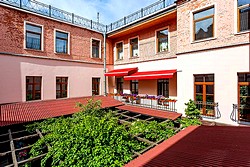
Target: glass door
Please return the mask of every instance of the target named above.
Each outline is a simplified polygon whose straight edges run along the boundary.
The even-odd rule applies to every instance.
[[[250,121],[250,87],[249,83],[245,83],[247,84],[240,84],[239,87],[239,107],[238,105],[239,109],[238,108],[239,115],[239,120],[244,121]]]

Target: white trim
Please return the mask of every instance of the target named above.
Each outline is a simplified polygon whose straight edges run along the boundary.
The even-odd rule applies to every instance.
[[[199,41],[197,40],[195,40],[194,37],[194,23],[193,25],[194,19],[194,13],[201,11],[203,11],[207,9],[207,8],[214,7],[214,25],[213,29],[214,33],[214,36],[210,38],[217,38],[217,13],[218,15],[217,8],[217,3],[212,3],[207,5],[206,5],[191,11],[190,14],[190,31],[191,29],[190,34],[190,43],[194,43],[195,41]],[[204,39],[199,40],[202,41]]]
[[[92,41],[95,40],[99,41],[100,42],[99,45],[99,57],[97,58],[102,59],[101,48],[102,48],[102,44],[101,39],[91,37],[90,40],[90,56],[91,58],[95,58],[97,57],[93,57],[92,54]]]
[[[237,34],[238,32],[238,0],[234,0],[234,34]]]
[[[114,53],[115,57],[114,55],[115,58],[115,61],[119,60],[123,60],[124,58],[124,40],[116,42],[115,41]],[[118,43],[122,43],[122,47],[123,51],[122,59],[118,59],[117,50],[116,46],[117,46]]]
[[[66,54],[70,55],[70,32],[59,29],[54,28],[54,53],[57,54]],[[64,33],[67,33],[68,35],[68,47],[67,45],[68,49],[67,47],[67,53],[57,53],[56,50],[56,31]]]
[[[24,35],[23,33],[24,37],[24,41],[23,46],[24,49],[28,49],[36,51],[44,51],[44,25],[39,24],[32,22],[31,22],[24,20],[24,33],[23,31]],[[41,35],[41,50],[32,49],[28,48],[26,48],[26,24],[30,24],[36,26],[38,26],[42,28]]]
[[[169,25],[164,27],[163,27],[155,30],[155,54],[162,53],[164,52],[158,52],[157,41],[157,32],[163,30],[167,29],[168,31],[168,50],[165,52],[170,52],[170,33],[169,28],[170,26]]]
[[[128,46],[129,44],[128,49],[129,47],[128,54],[129,58],[140,57],[140,42],[139,35],[129,38],[128,39]],[[136,39],[134,38],[138,38],[138,56],[136,56],[132,57],[131,54],[131,49],[130,40],[132,39]]]

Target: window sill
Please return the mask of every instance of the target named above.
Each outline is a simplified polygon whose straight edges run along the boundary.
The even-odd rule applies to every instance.
[[[154,55],[159,55],[171,53],[170,52],[169,50],[166,51],[158,52]]]
[[[70,54],[66,53],[61,53],[55,52],[56,56],[57,55],[70,56]]]
[[[208,38],[199,40],[192,41],[191,44],[200,43],[200,42],[204,42],[212,40],[216,40],[218,38],[216,37],[210,37],[212,38]]]
[[[117,59],[116,61],[118,62],[119,61],[123,61],[125,59]]]
[[[91,59],[102,60],[101,58],[93,57],[91,57]]]
[[[250,33],[250,30],[245,30],[247,31],[243,31],[235,33],[234,35],[238,35]]]
[[[128,59],[138,59],[140,57],[138,56],[133,56],[135,57],[131,57]]]
[[[24,50],[31,51],[40,52],[44,52],[44,50],[39,50],[27,48],[24,48]]]

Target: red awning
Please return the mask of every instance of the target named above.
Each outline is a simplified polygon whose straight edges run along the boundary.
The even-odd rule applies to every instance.
[[[177,70],[161,70],[159,71],[149,71],[141,72],[137,72],[129,76],[125,76],[124,79],[125,80],[139,80],[156,79],[163,79],[172,78],[173,76],[176,71]]]
[[[106,76],[125,76],[130,75],[138,71],[138,70],[137,66],[136,68],[132,68],[118,69],[110,71],[104,74]]]

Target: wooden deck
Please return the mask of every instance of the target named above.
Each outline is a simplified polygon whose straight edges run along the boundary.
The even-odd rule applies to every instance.
[[[124,105],[122,106],[116,107],[117,109],[124,110],[132,112],[139,113],[145,115],[152,116],[160,118],[168,119],[172,120],[176,120],[176,119],[181,117],[182,114],[174,112],[165,111],[159,110],[148,108],[141,107],[128,105]]]

